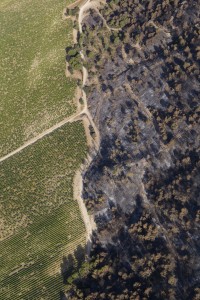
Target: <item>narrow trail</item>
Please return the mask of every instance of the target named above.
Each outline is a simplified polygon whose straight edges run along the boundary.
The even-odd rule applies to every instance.
[[[87,69],[83,66],[83,78],[82,83],[84,87],[88,78],[88,73]],[[84,56],[83,55],[83,57],[84,57]]]
[[[95,8],[97,7],[97,3],[93,1],[89,0],[85,1],[84,1],[82,5],[80,7],[78,19],[79,29],[80,35],[82,32],[82,22],[85,16],[86,16],[85,13],[87,11],[91,8]]]
[[[84,108],[81,112],[76,113],[73,115],[69,117],[54,125],[48,129],[44,131],[40,134],[33,138],[29,140],[21,146],[15,150],[0,158],[0,162],[2,162],[7,159],[20,152],[29,146],[35,143],[47,135],[51,134],[54,131],[61,127],[67,123],[71,123],[78,120],[81,115],[85,113],[85,112]]]

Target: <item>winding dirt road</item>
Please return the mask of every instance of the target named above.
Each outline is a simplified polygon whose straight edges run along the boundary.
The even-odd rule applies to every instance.
[[[107,22],[100,12],[99,13],[99,9],[102,4],[106,4],[106,1],[104,0],[88,0],[85,2],[84,0],[83,4],[79,6],[80,8],[78,20],[79,28],[79,32],[82,33],[82,22],[83,20],[87,15],[88,10],[91,9],[95,10],[98,15],[99,15],[103,22],[105,27],[110,31],[118,31],[122,28],[115,28],[108,26]]]
[[[83,3],[80,7],[78,19],[79,28],[79,32],[82,33],[82,22],[86,15],[86,12],[90,9],[92,8],[96,10],[100,5],[100,1],[94,1],[88,0],[86,2],[84,1]]]
[[[86,252],[86,256],[89,257],[92,244],[92,240],[91,239],[93,230],[96,230],[96,225],[92,216],[89,215],[84,201],[82,197],[83,183],[83,179],[82,174],[88,167],[92,161],[92,157],[88,153],[87,159],[87,163],[83,164],[80,168],[76,173],[73,184],[74,184],[73,188],[74,194],[74,199],[77,200],[82,217],[86,230],[86,243],[87,247]],[[86,132],[86,135],[89,140],[89,145],[94,145],[97,153],[100,145],[100,135],[97,127],[96,126],[88,109],[87,103],[87,99],[86,94],[82,88],[82,97],[84,104],[84,109],[83,121]],[[82,21],[85,16],[85,11],[92,7],[97,8],[100,4],[100,2],[87,0],[86,3],[84,0],[79,7],[80,8],[79,13],[78,20],[79,28],[79,32],[82,33]],[[88,77],[88,73],[87,69],[83,65],[82,72],[82,87],[85,87]],[[89,124],[92,126],[95,132],[95,140],[93,140],[89,132],[88,125]],[[80,50],[80,54],[83,61],[85,60],[84,54]]]
[[[82,198],[83,182],[81,171],[82,170],[78,170],[75,175],[73,183],[74,187],[73,192],[74,190],[74,198],[78,203],[78,204],[81,214],[85,226],[86,232],[86,243],[87,247],[86,252],[86,254],[89,258],[92,242],[91,238],[92,236],[92,232],[96,229],[96,225],[92,216],[89,215],[86,207],[84,202]]]

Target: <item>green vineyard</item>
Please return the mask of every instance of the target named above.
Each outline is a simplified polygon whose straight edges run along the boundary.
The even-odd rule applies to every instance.
[[[70,124],[67,124],[53,132],[26,149],[1,163],[0,184],[0,219],[1,225],[0,248],[0,300],[13,299],[18,300],[39,299],[54,300],[59,298],[59,293],[62,289],[61,265],[62,259],[75,250],[78,245],[85,245],[85,231],[77,203],[73,198],[73,177],[87,153],[87,149],[84,131],[81,121]]]
[[[12,299],[17,300],[51,300],[59,299],[59,292],[64,289],[61,273],[62,261],[80,245],[85,246],[85,230],[77,202],[73,198],[73,179],[76,172],[86,155],[87,149],[85,134],[82,122],[67,124],[38,140],[38,141],[0,163],[0,300]],[[65,77],[65,47],[72,44],[72,23],[69,19],[64,21],[62,16],[64,9],[72,0],[63,1],[53,0],[0,0],[0,83],[0,158],[11,152],[54,125],[58,123],[76,111],[74,103],[75,81]]]
[[[76,109],[73,101],[75,86],[75,81],[65,77],[65,47],[72,43],[72,24],[70,20],[63,21],[62,14],[64,9],[71,1],[47,0],[0,0],[0,83],[0,158],[20,146],[25,142],[73,113]]]

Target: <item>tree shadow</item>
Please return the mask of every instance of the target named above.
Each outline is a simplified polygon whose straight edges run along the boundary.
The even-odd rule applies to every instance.
[[[68,299],[64,292],[62,291],[60,291],[60,300],[67,300]]]
[[[78,245],[76,249],[74,250],[73,254],[70,254],[66,256],[63,256],[62,261],[60,265],[61,270],[61,274],[63,281],[64,285],[68,283],[68,280],[73,274],[78,273],[80,276],[79,271],[81,267],[84,262],[89,261],[90,257],[90,251],[92,244],[93,235],[92,234],[90,238],[88,241],[85,246],[81,245]],[[60,295],[61,299],[66,299],[64,298],[64,294]]]
[[[75,295],[73,291],[72,286],[82,286],[82,281],[85,275],[89,272],[90,268],[90,264],[92,260],[94,253],[99,253],[99,242],[97,246],[96,242],[98,241],[97,230],[93,230],[88,239],[86,244],[84,245],[79,244],[74,251],[74,252],[66,256],[63,256],[62,261],[60,265],[60,271],[62,278],[63,284],[66,286],[60,291],[59,298],[61,300],[66,300]],[[84,285],[88,290],[90,284],[89,282],[85,282]]]
[[[67,278],[72,275],[73,271],[75,267],[75,260],[72,254],[70,254],[66,257],[67,256],[63,256],[61,266],[61,274],[63,279],[63,283],[66,284],[67,282]]]
[[[86,245],[84,248],[82,245],[78,245],[75,251],[74,252],[74,256],[77,262],[77,269],[79,269],[84,261],[86,257]]]

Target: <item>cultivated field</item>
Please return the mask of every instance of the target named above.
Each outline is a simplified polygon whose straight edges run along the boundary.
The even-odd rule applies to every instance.
[[[60,266],[64,257],[73,252],[79,244],[85,245],[85,229],[77,203],[73,198],[73,178],[87,152],[86,138],[81,121],[64,125],[58,129],[0,163],[0,300],[52,300],[59,299],[59,293],[63,288]],[[0,158],[9,153],[52,126],[62,121],[75,112],[76,108],[73,101],[75,88],[75,81],[65,77],[65,47],[72,43],[72,24],[70,20],[62,21],[62,11],[71,1],[47,0],[0,0],[0,137]]]
[[[70,124],[67,124],[15,155],[0,164],[1,173],[0,174],[0,230],[1,234],[0,239],[0,300],[10,299],[21,300],[35,299],[52,300],[59,299],[59,292],[62,288],[62,279],[60,275],[60,265],[62,261],[62,257],[74,250],[77,245],[85,243],[85,232],[84,225],[81,219],[77,203],[73,198],[72,182],[75,172],[78,168],[86,154],[87,150],[84,131],[81,121]]]
[[[22,145],[23,143],[39,133],[50,127],[75,111],[75,107],[73,103],[75,84],[71,79],[65,77],[65,47],[72,43],[72,24],[70,20],[62,21],[62,15],[63,9],[72,1],[56,0],[0,0],[0,109],[0,157],[1,157]]]

